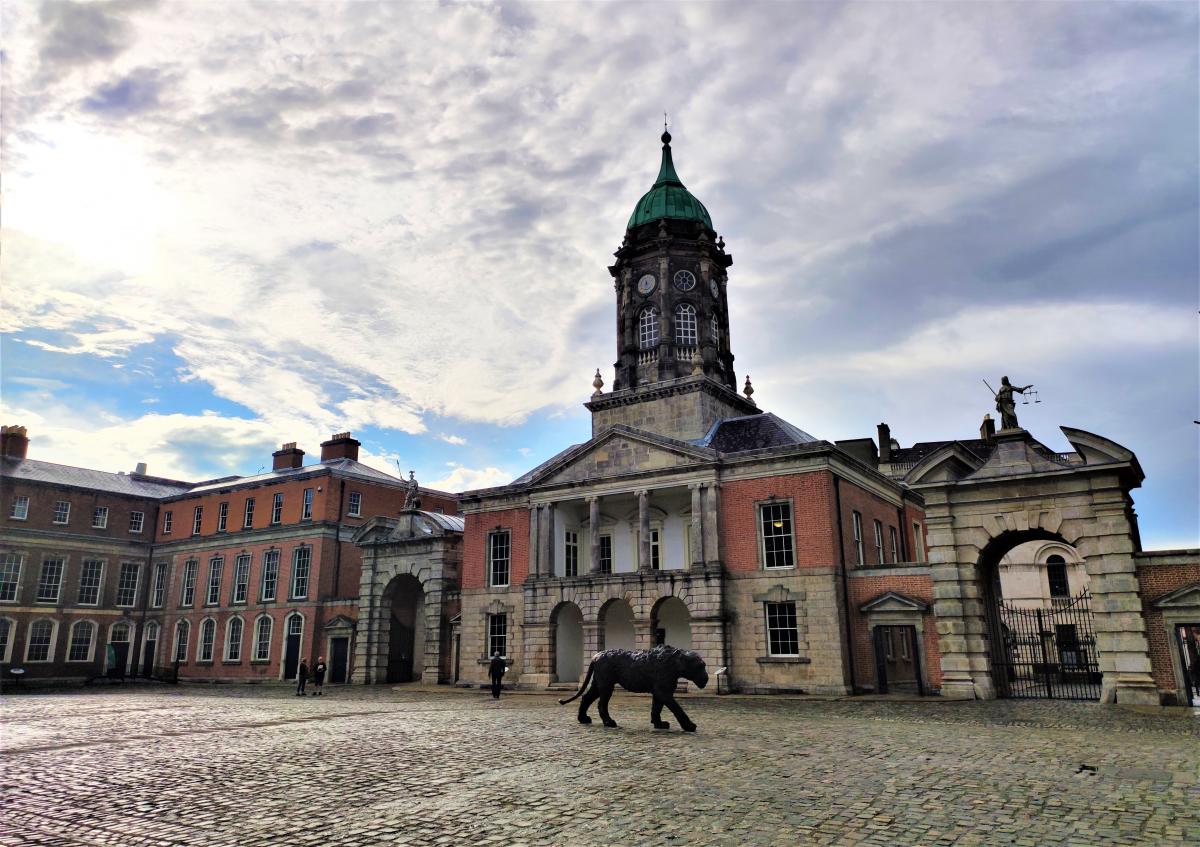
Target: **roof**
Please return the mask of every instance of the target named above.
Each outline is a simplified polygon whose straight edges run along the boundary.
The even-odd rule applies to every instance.
[[[985,441],[981,439],[959,439],[917,443],[907,448],[891,448],[890,462],[894,464],[915,463],[922,461],[925,457],[950,444],[957,443],[985,462],[995,447],[995,443]]]
[[[663,145],[660,172],[652,188],[638,201],[627,225],[627,231],[649,222],[666,218],[699,222],[712,231],[713,227],[709,213],[702,203],[685,188],[674,168],[670,145],[671,137],[667,131],[662,134]]]
[[[458,516],[448,515],[437,512],[421,511],[420,513],[442,529],[448,531],[462,533],[465,528],[465,522],[464,518]]]
[[[509,485],[516,486],[530,483],[536,477],[545,469],[559,461],[567,455],[585,444],[590,442],[581,442],[583,443],[574,444],[557,453],[548,459],[511,482]]]
[[[338,458],[296,468],[286,468],[246,477],[237,477],[200,484],[186,493],[205,493],[216,490],[262,484],[297,476],[318,474],[329,470],[337,475],[390,485],[394,487],[404,487],[407,483],[402,479],[372,468],[355,460],[347,458]],[[453,498],[456,495],[423,487],[418,490],[423,494]]]
[[[717,423],[705,438],[693,443],[714,449],[721,453],[736,453],[767,448],[791,446],[818,442],[816,438],[772,413],[766,412],[740,417],[723,419]]]
[[[100,491],[136,497],[160,498],[187,492],[193,483],[129,473],[115,473],[28,459],[5,458],[0,465],[0,477]]]

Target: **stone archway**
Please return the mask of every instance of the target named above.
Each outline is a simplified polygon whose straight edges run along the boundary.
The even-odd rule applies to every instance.
[[[583,632],[583,615],[578,606],[571,602],[563,602],[556,607],[550,617],[550,625],[554,663],[555,682],[579,682],[583,669],[584,637]]]
[[[623,649],[634,650],[637,646],[636,630],[633,610],[628,601],[621,599],[614,599],[605,604],[600,611],[599,618],[602,642],[601,649]]]
[[[383,594],[383,609],[388,613],[383,616],[380,641],[386,646],[386,681],[399,683],[420,680],[424,664],[425,628],[425,597],[421,582],[411,575],[404,574],[396,577],[389,583]]]
[[[663,598],[656,603],[651,616],[652,644],[662,644],[681,649],[692,650],[691,614],[685,603],[679,597],[672,596]]]

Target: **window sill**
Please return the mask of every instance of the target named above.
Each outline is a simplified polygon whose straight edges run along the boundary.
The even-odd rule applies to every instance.
[[[797,567],[794,563],[793,565],[783,566],[763,566],[762,569],[765,572],[773,572],[771,573],[786,571],[795,571]]]
[[[14,516],[10,515],[10,520],[17,521],[21,521],[23,522],[27,520],[27,517],[22,517]]]
[[[242,661],[239,659],[233,660],[227,659],[222,661],[222,665],[241,665]]]
[[[812,659],[808,657],[792,656],[766,656],[766,657],[757,657],[756,662],[760,664],[810,664]]]
[[[360,518],[362,517],[361,513],[349,513],[345,516],[351,518]]]
[[[210,667],[214,664],[212,660],[198,660],[194,663],[198,666]]]
[[[271,660],[267,659],[255,659],[250,661],[250,665],[269,665]]]

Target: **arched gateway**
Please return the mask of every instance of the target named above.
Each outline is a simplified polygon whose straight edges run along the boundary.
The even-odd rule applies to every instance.
[[[363,551],[358,618],[350,679],[356,683],[449,682],[452,675],[449,621],[457,609],[447,608],[446,595],[457,591],[461,559],[462,518],[408,509],[397,518],[374,517],[355,532],[354,541]]]

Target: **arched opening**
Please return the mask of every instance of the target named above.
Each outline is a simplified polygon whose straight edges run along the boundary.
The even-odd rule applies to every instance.
[[[690,613],[685,603],[676,596],[664,598],[657,603],[652,614],[653,645],[664,644],[681,649],[692,649]]]
[[[387,644],[386,671],[385,681],[399,683],[420,680],[424,662],[425,624],[424,591],[419,580],[410,575],[399,575],[390,582],[383,595],[383,606],[386,616],[382,624],[381,642]]]
[[[551,615],[551,632],[555,661],[555,676],[557,682],[578,682],[583,668],[583,616],[581,610],[573,603],[567,602],[559,605]]]
[[[622,599],[611,601],[602,608],[600,618],[602,623],[603,649],[635,649],[636,640],[633,611],[628,602]]]
[[[1040,529],[1006,532],[991,540],[981,552],[978,572],[986,610],[990,669],[994,687],[999,697],[1025,699],[1099,700],[1102,678],[1094,623],[1082,560],[1072,545],[1059,535]],[[1067,561],[1074,562],[1079,574],[1073,582],[1068,581]]]
[[[282,678],[286,680],[293,680],[297,678],[299,663],[302,653],[304,626],[304,617],[296,611],[285,619],[282,670]]]

